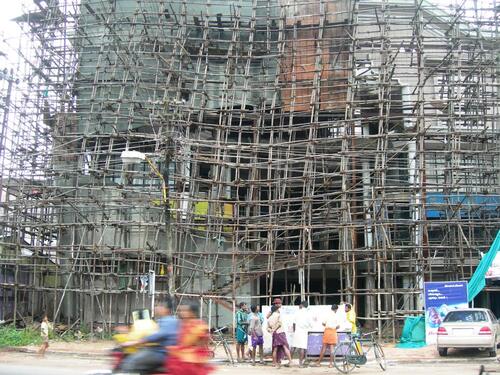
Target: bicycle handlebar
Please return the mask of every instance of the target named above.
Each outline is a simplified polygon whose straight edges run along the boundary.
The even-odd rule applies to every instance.
[[[228,326],[224,326],[220,328],[213,331],[213,333],[219,333],[226,329],[227,327]]]
[[[361,333],[361,337],[364,337],[369,336],[375,334],[379,333],[378,332],[378,329],[376,329],[376,330],[362,334]]]

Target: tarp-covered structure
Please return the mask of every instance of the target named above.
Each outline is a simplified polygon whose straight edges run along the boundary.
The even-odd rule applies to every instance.
[[[400,342],[396,346],[399,348],[418,348],[426,346],[425,333],[425,320],[424,316],[409,316],[405,318],[405,321],[400,339]]]
[[[486,274],[497,254],[500,247],[500,229],[497,233],[496,237],[489,250],[482,258],[477,268],[468,284],[468,299],[470,303],[481,291],[485,287],[486,283]]]

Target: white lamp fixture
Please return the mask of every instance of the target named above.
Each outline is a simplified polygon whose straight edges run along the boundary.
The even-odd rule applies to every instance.
[[[122,151],[121,156],[122,162],[125,164],[135,164],[140,163],[146,160],[146,154],[143,153],[138,151],[132,150],[124,150],[126,151]]]

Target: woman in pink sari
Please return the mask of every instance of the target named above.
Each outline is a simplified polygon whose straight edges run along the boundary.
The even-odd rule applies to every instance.
[[[178,344],[169,348],[169,357],[167,361],[167,366],[168,372],[172,374],[193,375],[208,375],[216,369],[208,363],[210,357],[208,347],[209,336],[207,324],[197,318],[198,313],[197,308],[194,304],[179,305],[178,313],[181,323],[178,340]]]

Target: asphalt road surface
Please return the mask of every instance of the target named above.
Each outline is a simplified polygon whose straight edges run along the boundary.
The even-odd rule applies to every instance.
[[[63,356],[50,356],[40,359],[33,355],[20,353],[0,353],[0,375],[82,375],[91,374],[107,367],[106,361]],[[390,363],[386,373],[382,372],[375,364],[369,364],[356,369],[351,373],[355,375],[366,375],[371,374],[386,375],[400,375],[404,374],[415,375],[478,375],[480,366],[483,361],[487,369],[495,372],[489,373],[493,375],[500,374],[500,364],[488,359],[473,361],[463,359],[451,362],[442,362],[438,361],[421,363],[406,364]],[[325,367],[300,369],[296,367],[275,369],[269,365],[261,367],[255,367],[245,364],[234,367],[228,366],[219,366],[214,375],[227,375],[231,374],[246,375],[256,374],[269,375],[269,373],[285,375],[332,374],[340,374],[334,369],[330,369],[325,365]]]

